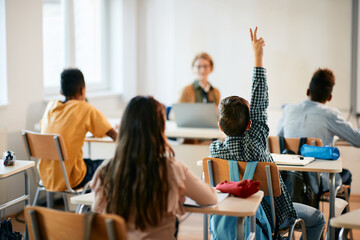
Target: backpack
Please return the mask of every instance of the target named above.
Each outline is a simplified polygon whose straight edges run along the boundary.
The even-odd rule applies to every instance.
[[[228,240],[233,239],[237,239],[237,225],[238,219],[237,217],[218,215],[210,215],[210,225],[211,239],[221,240],[223,239]],[[263,208],[261,203],[256,213],[256,239],[264,240],[268,240],[272,239],[272,228]],[[237,161],[228,160],[230,175],[230,181],[240,181],[239,177],[239,173]],[[246,169],[244,175],[243,180],[248,179],[252,179],[258,162],[247,162]],[[246,239],[250,232],[250,218],[246,216],[245,221],[244,233]]]
[[[321,197],[320,188],[318,181],[318,177],[317,173],[311,172],[287,171],[279,171],[282,178],[291,197],[293,202],[301,203],[310,206],[314,207],[318,209],[319,207],[320,195]],[[301,155],[300,150],[302,146],[307,142],[307,138],[300,138],[298,150],[297,154],[292,151],[285,148],[285,141],[284,137],[280,136],[279,135],[280,153],[283,154],[296,154]]]
[[[22,235],[20,232],[13,232],[11,219],[9,218],[8,220],[4,220],[1,222],[0,229],[0,239],[3,240],[21,240],[23,236]]]

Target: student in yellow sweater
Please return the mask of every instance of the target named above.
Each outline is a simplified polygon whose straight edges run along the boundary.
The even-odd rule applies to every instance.
[[[68,161],[64,161],[70,184],[72,188],[83,187],[87,182],[91,180],[96,169],[102,162],[102,160],[95,161],[88,159],[83,159],[82,147],[84,143],[86,133],[89,131],[96,137],[102,137],[109,136],[115,141],[117,136],[116,132],[101,112],[91,105],[85,100],[85,83],[83,73],[78,69],[65,69],[61,75],[61,94],[66,97],[64,101],[50,101],[47,106],[41,121],[41,133],[50,133],[59,134],[63,137],[68,157]],[[39,166],[40,176],[46,189],[52,191],[62,191],[66,189],[65,181],[62,174],[60,163],[56,161],[41,159]]]

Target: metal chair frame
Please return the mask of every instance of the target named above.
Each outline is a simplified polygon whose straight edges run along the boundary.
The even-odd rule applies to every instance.
[[[57,193],[55,192],[61,193],[64,201],[64,206],[66,211],[69,211],[69,204],[67,198],[67,194],[74,195],[79,194],[84,189],[75,190],[71,187],[69,181],[64,161],[68,160],[67,159],[66,150],[61,136],[57,134],[44,134],[28,131],[22,131],[22,134],[26,150],[29,160],[34,159],[36,163],[34,169],[33,167],[33,172],[37,182],[37,188],[34,199],[32,205],[36,205],[38,200],[39,195],[41,191],[47,191],[47,206],[52,208],[52,193]],[[60,163],[67,190],[63,191],[48,191],[44,186],[37,170],[38,160],[42,156],[37,156],[37,157],[33,156],[30,145],[29,140],[29,136],[44,136],[48,137],[51,136],[55,144],[57,153],[58,159],[54,159],[54,161],[58,160]],[[35,146],[38,143],[34,143]]]

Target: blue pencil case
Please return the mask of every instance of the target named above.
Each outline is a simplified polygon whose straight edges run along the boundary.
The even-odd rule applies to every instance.
[[[302,153],[300,154],[306,157],[314,157],[319,159],[336,160],[338,159],[340,155],[339,150],[337,147],[333,147],[325,146],[324,147],[312,146],[305,144],[301,147],[300,152]]]

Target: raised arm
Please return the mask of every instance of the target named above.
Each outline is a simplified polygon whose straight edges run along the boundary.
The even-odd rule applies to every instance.
[[[258,39],[257,34],[257,26],[254,32],[250,28],[250,33],[254,56],[255,64],[253,72],[253,81],[251,98],[250,109],[250,113],[251,127],[249,133],[254,141],[257,141],[257,146],[266,147],[267,138],[269,133],[269,129],[267,125],[267,109],[269,100],[268,97],[268,88],[266,80],[266,71],[263,67],[263,47],[265,46],[265,42],[263,38]]]
[[[253,49],[254,53],[255,67],[263,67],[263,47],[265,46],[265,42],[263,38],[258,39],[257,36],[257,28],[256,26],[254,33],[253,32],[251,28],[250,29],[250,35]]]

